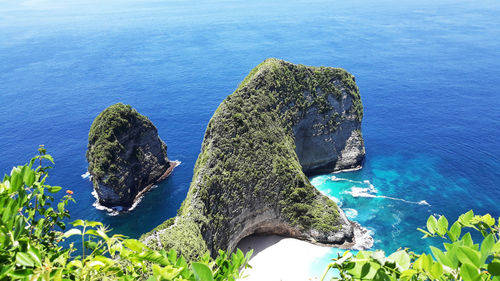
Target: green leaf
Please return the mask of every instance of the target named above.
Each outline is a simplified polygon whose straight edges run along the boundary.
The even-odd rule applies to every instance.
[[[491,275],[496,276],[500,276],[500,261],[498,260],[493,260],[492,262],[488,264],[488,271]]]
[[[458,256],[457,253],[458,245],[454,244],[452,244],[444,243],[445,247],[447,251],[445,254],[448,259],[451,263],[451,268],[455,269],[458,268],[459,264]]]
[[[41,159],[45,159],[49,160],[52,164],[55,164],[54,161],[53,157],[51,155],[47,154],[45,155],[41,155],[40,157]]]
[[[175,250],[173,249],[169,249],[171,250],[167,253],[167,257],[170,262],[170,263],[175,264],[176,264],[177,260],[177,254]]]
[[[52,193],[56,193],[60,191],[63,188],[59,186],[47,186],[48,191]]]
[[[438,229],[438,223],[435,217],[434,216],[430,216],[427,221],[427,227],[428,231],[432,234],[436,233]]]
[[[499,241],[497,242],[496,242],[492,249],[492,252],[495,253],[500,253],[500,241]]]
[[[94,250],[97,248],[98,245],[99,244],[94,241],[85,241],[84,244],[87,249]]]
[[[29,276],[33,274],[33,270],[28,268],[24,269],[19,269],[8,273],[8,276],[12,278],[12,280],[27,280]]]
[[[85,231],[85,235],[90,235],[99,236],[99,235],[95,229],[89,229]]]
[[[384,270],[385,269],[380,268],[376,273],[373,279],[375,281],[391,281],[390,277],[387,274]]]
[[[494,236],[491,234],[490,234],[486,236],[481,245],[480,254],[481,252],[481,258],[480,263],[483,264],[485,263],[488,257],[492,251],[495,244]]]
[[[84,226],[85,222],[83,220],[79,219],[76,220],[71,223],[73,226]]]
[[[4,280],[6,275],[14,268],[14,264],[13,266],[12,264],[8,266],[4,266],[0,267],[0,280]]]
[[[437,262],[432,265],[430,272],[431,276],[435,279],[439,279],[441,276],[443,272],[443,268],[441,264]]]
[[[366,263],[362,266],[360,278],[362,279],[366,277],[370,272],[370,267],[371,269],[370,263]]]
[[[101,255],[96,255],[94,258],[94,260],[99,261],[107,265],[110,265],[114,263],[114,260]]]
[[[134,251],[138,252],[142,252],[143,250],[143,249],[147,248],[144,244],[137,240],[133,239],[127,239],[123,241],[124,246]]]
[[[478,269],[472,265],[468,263],[464,263],[460,268],[460,274],[463,280],[466,281],[474,281],[479,274]]]
[[[53,277],[53,281],[61,281],[62,279],[62,277],[63,269],[57,269],[54,273],[52,277]]]
[[[437,223],[438,225],[437,231],[440,236],[443,236],[448,230],[448,221],[445,216],[440,216],[440,217]]]
[[[400,279],[405,281],[407,280],[411,280],[413,276],[417,273],[417,271],[413,269],[409,269],[404,271],[403,271],[400,276]]]
[[[22,252],[18,252],[16,255],[16,264],[17,264],[21,266],[27,266],[32,267],[34,266],[34,262],[27,253]]]
[[[423,269],[423,265],[424,257],[422,257],[426,254],[422,254],[418,259],[416,259],[413,265],[413,268],[420,271],[421,270]]]
[[[73,267],[82,268],[83,266],[83,264],[81,260],[74,260],[70,262],[69,262],[66,267],[69,269]]]
[[[106,265],[104,263],[100,261],[93,260],[91,261],[87,264],[87,265],[91,267],[91,268],[98,269]]]
[[[472,249],[473,245],[473,242],[470,232],[467,232],[462,238],[463,245],[468,246],[466,247],[471,247]]]
[[[163,266],[170,264],[168,259],[156,251],[150,250],[144,252],[138,253],[136,257],[142,260],[146,260],[154,263],[159,264]]]
[[[431,255],[422,254],[422,270],[429,272],[431,271],[431,267],[433,263],[433,260]]]
[[[468,247],[464,246],[459,246],[457,252],[458,259],[463,263],[461,264],[466,264],[466,263],[479,267],[481,266],[480,257],[480,253]]]
[[[168,265],[160,270],[160,273],[163,278],[167,280],[174,280],[181,272],[184,268],[176,268],[171,265]]]
[[[423,228],[417,228],[417,230],[425,234],[424,235],[422,238],[426,238],[432,236],[432,234],[427,231],[422,229]]]
[[[454,223],[448,232],[448,236],[449,236],[451,241],[453,242],[457,241],[460,237],[461,231],[461,227],[459,222],[458,221]]]
[[[71,229],[64,233],[65,234],[61,237],[65,238],[75,235],[82,235],[82,233],[80,229],[72,228],[74,229]]]
[[[85,221],[86,225],[91,227],[102,226],[103,226],[103,223],[102,222],[94,221]]]
[[[193,262],[191,265],[192,269],[196,279],[196,281],[213,281],[213,276],[211,271],[209,267],[203,263]]]
[[[466,226],[469,226],[472,219],[473,219],[474,215],[473,211],[471,209],[470,211],[460,216],[458,221],[462,224]]]
[[[481,221],[485,223],[486,224],[491,227],[492,226],[495,224],[495,219],[491,217],[491,215],[489,214],[487,214],[481,217]]]
[[[14,169],[13,168],[13,173],[10,178],[10,191],[13,192],[18,191],[18,189],[22,186],[23,182],[23,180],[20,173],[16,171],[14,173]]]
[[[61,214],[62,213],[64,212],[64,208],[65,206],[63,202],[59,202],[61,203],[58,203],[57,208],[58,206],[58,210]]]
[[[390,255],[388,258],[389,259],[397,263],[401,270],[402,271],[409,269],[411,260],[410,261],[410,257],[407,252],[402,250],[403,251],[398,251]]]
[[[35,172],[32,170],[28,168],[24,173],[23,178],[24,183],[28,186],[32,186],[35,180]],[[25,166],[26,168],[28,167],[26,166]]]
[[[41,259],[41,255],[39,250],[33,247],[29,247],[28,252],[29,255],[31,259],[35,262],[37,266],[41,267],[42,265]]]
[[[453,267],[453,264],[445,254],[439,249],[433,246],[430,246],[430,248],[433,254],[437,261],[447,266],[452,267]]]

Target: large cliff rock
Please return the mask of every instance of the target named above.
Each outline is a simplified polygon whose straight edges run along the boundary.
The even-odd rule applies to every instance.
[[[360,166],[364,156],[364,148],[361,133],[362,105],[354,77],[342,69],[325,67],[310,67],[298,65],[275,59],[268,59],[251,71],[235,92],[224,100],[214,114],[208,125],[187,197],[178,212],[178,216],[167,221],[142,237],[143,241],[156,248],[175,248],[188,258],[194,258],[207,250],[216,255],[218,249],[232,250],[243,237],[256,233],[284,235],[323,244],[349,246],[356,242],[355,231],[360,226],[350,222],[336,204],[313,187],[305,174],[320,171],[332,171]]]
[[[92,177],[93,184],[100,204],[107,207],[129,208],[137,197],[146,191],[154,184],[166,178],[170,173],[174,165],[169,162],[166,151],[168,146],[160,139],[156,128],[148,118],[140,114],[129,105],[118,103],[107,108],[96,117],[90,129],[88,148],[86,156],[89,163],[88,170]]]

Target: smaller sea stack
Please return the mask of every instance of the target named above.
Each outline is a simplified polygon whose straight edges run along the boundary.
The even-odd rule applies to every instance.
[[[118,103],[107,108],[96,117],[90,128],[86,157],[89,164],[88,170],[91,175],[94,188],[98,196],[99,203],[106,207],[118,209],[129,209],[137,198],[150,189],[153,185],[166,178],[171,172],[175,165],[167,159],[167,145],[159,138],[157,129],[148,118],[140,114],[129,105]]]

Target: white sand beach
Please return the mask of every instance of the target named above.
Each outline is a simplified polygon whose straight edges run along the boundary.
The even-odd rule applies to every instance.
[[[287,238],[275,235],[267,236],[256,236],[252,235],[243,239],[238,245],[238,248],[245,252],[250,249],[254,249],[254,253],[249,263],[253,268],[245,270],[245,275],[249,275],[242,280],[249,281],[292,281],[319,280],[320,276],[310,276],[310,268],[313,263],[323,256],[328,253],[331,248],[315,245],[307,242],[292,238]]]

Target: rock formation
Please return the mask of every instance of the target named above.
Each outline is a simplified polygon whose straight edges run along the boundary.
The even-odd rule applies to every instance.
[[[88,148],[86,156],[89,163],[88,170],[92,177],[93,184],[100,204],[107,207],[112,207],[120,209],[131,207],[135,199],[148,190],[151,186],[164,179],[169,175],[175,165],[171,164],[167,157],[167,147],[158,135],[157,129],[148,118],[140,114],[129,105],[118,103],[107,108],[96,117],[90,129]]]
[[[243,237],[256,233],[284,235],[323,244],[351,246],[356,243],[355,233],[360,233],[358,225],[349,221],[335,203],[312,186],[305,174],[317,172],[329,172],[343,169],[359,167],[364,157],[364,147],[361,133],[362,105],[354,77],[343,69],[297,65],[276,59],[268,59],[252,70],[232,95],[228,96],[221,104],[208,124],[201,150],[194,171],[193,179],[187,197],[178,211],[178,216],[167,221],[142,237],[147,244],[156,248],[174,248],[188,258],[194,258],[208,250],[215,256],[218,249],[231,251]]]

